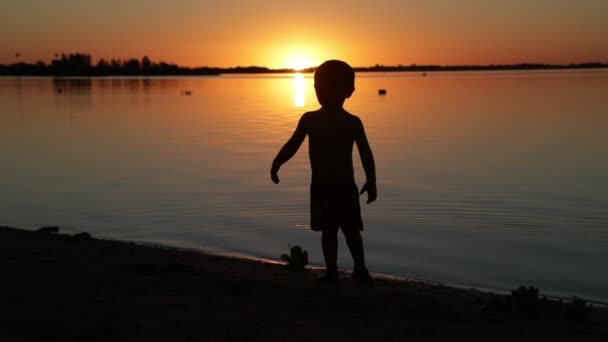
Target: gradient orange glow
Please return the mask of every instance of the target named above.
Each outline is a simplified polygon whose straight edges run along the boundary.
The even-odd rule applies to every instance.
[[[95,61],[100,58],[140,58],[145,55],[156,61],[163,60],[189,66],[216,66],[221,67],[255,65],[277,68],[302,68],[332,58],[345,59],[355,66],[411,64],[483,64],[533,62],[552,63],[608,62],[608,26],[604,23],[608,15],[608,1],[598,0],[575,1],[561,0],[511,1],[507,2],[474,0],[452,1],[320,1],[290,2],[270,0],[264,1],[209,1],[177,0],[170,2],[155,0],[137,0],[129,1],[109,0],[96,2],[69,0],[43,2],[30,0],[5,0],[0,3],[0,63],[49,61],[59,52],[89,52]]]

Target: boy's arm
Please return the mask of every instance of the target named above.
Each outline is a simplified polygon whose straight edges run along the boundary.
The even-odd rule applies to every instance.
[[[368,204],[373,202],[377,199],[376,177],[374,157],[368,142],[362,123],[359,121],[360,126],[359,131],[355,138],[360,157],[366,176],[366,182],[361,190],[360,195],[367,191],[368,195]]]
[[[271,172],[271,179],[275,184],[279,183],[278,172],[282,164],[283,164],[293,157],[301,145],[305,138],[308,132],[307,126],[306,124],[305,115],[303,115],[300,120],[297,126],[295,131],[292,136],[281,149],[275,158],[272,163]]]

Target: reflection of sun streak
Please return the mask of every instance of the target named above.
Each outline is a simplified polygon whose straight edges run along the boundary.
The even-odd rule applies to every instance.
[[[297,107],[303,107],[305,103],[305,80],[302,74],[298,73],[295,73],[293,82],[294,88],[294,106]]]

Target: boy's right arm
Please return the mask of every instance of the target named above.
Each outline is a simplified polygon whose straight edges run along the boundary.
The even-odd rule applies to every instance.
[[[281,149],[278,154],[275,158],[272,163],[271,172],[271,179],[275,184],[279,183],[278,172],[282,164],[283,164],[293,157],[301,145],[305,138],[308,132],[308,130],[305,118],[307,114],[304,114],[300,119],[295,131],[292,136],[287,142]]]

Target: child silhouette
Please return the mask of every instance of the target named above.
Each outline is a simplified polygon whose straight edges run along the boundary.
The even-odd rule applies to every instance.
[[[316,95],[321,106],[319,110],[303,114],[292,136],[281,149],[271,165],[271,178],[274,183],[279,183],[278,172],[281,166],[295,154],[307,135],[309,139],[309,156],[312,172],[310,192],[310,226],[312,230],[322,231],[322,247],[327,270],[319,275],[319,279],[327,281],[337,281],[339,277],[337,263],[338,238],[337,233],[340,228],[345,237],[354,262],[353,278],[365,285],[372,285],[373,281],[366,267],[361,233],[363,226],[359,202],[359,194],[368,193],[367,204],[374,202],[377,196],[374,158],[361,121],[358,117],[347,112],[343,107],[345,99],[350,97],[354,91],[354,71],[347,63],[337,60],[329,60],[320,65],[315,71],[314,78]],[[356,142],[367,180],[359,193],[355,183],[352,156],[352,149]]]

